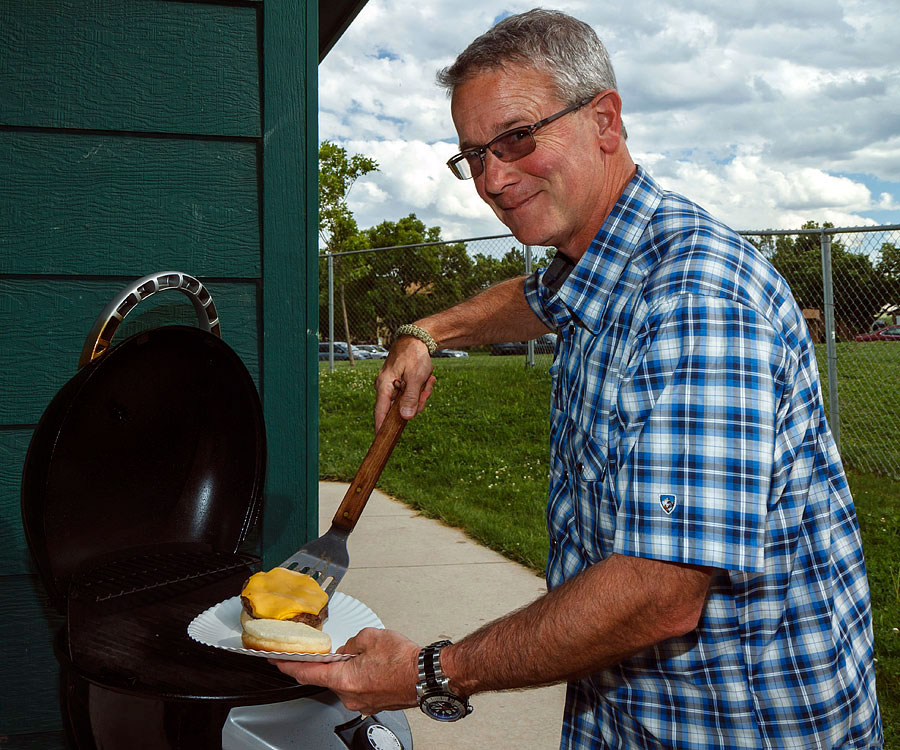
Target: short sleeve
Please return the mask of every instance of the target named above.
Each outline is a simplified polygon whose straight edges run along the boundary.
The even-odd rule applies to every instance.
[[[548,299],[553,293],[546,286],[541,283],[542,276],[546,271],[546,269],[538,269],[526,278],[524,285],[524,293],[527,302],[534,313],[548,328],[555,329],[557,325],[548,313],[547,306]]]
[[[626,429],[620,449],[614,490],[618,500],[614,549],[615,553],[757,573],[763,568],[767,505],[771,490],[775,450],[777,401],[784,369],[784,347],[771,326],[758,312],[729,300],[686,295],[669,301],[646,321],[624,371],[617,405]]]

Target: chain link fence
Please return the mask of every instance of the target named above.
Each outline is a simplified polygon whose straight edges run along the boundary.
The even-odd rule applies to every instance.
[[[511,234],[446,242],[435,242],[322,255],[318,274],[320,279],[319,318],[320,360],[366,358],[365,349],[374,344],[388,349],[399,326],[447,308],[503,280],[519,276],[549,262],[555,252],[550,248],[522,246]],[[538,340],[529,346],[529,341],[465,352],[498,356],[526,356],[526,364],[549,367],[552,360],[552,343]]]
[[[900,290],[900,225],[869,228],[743,232],[786,278],[803,313],[815,343],[826,411],[846,466],[900,479],[900,326]],[[551,248],[522,246],[511,234],[443,242],[436,242],[323,255],[320,259],[320,360],[333,369],[335,360],[361,361],[385,356],[398,326],[444,309],[496,283],[547,264],[554,253]],[[461,355],[520,356],[524,365],[548,368],[552,360],[552,340],[538,340],[469,351]],[[445,350],[437,355],[455,356]]]
[[[745,237],[760,249],[786,279],[806,319],[816,347],[826,413],[846,466],[900,479],[900,326],[900,258],[900,225],[867,228],[841,229],[832,228],[744,233]]]

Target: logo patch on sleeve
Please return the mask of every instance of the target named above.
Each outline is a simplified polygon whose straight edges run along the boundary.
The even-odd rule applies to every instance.
[[[666,514],[671,515],[677,505],[677,497],[673,494],[661,494],[659,497],[659,504]]]

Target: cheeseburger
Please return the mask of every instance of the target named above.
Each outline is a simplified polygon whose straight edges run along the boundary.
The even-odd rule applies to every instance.
[[[331,649],[331,638],[320,629],[327,617],[328,596],[313,578],[308,575],[284,568],[277,567],[267,572],[259,572],[249,578],[241,592],[242,610],[241,614],[242,642],[245,648],[290,653],[329,653]]]

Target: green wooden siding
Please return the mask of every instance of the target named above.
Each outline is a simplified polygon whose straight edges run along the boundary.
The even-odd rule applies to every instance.
[[[52,635],[62,622],[47,606],[26,546],[19,516],[21,469],[34,426],[59,388],[74,374],[86,334],[109,299],[132,281],[149,273],[174,270],[196,275],[205,283],[218,307],[223,337],[245,362],[263,397],[270,452],[263,530],[254,537],[269,563],[279,562],[317,531],[317,301],[316,132],[317,5],[299,0],[233,0],[189,2],[178,0],[0,0],[0,578],[6,594],[0,603],[0,743],[18,747],[62,747]],[[167,291],[140,305],[117,332],[116,340],[157,325],[195,322],[193,308],[181,294]]]
[[[63,624],[63,618],[57,614],[47,600],[37,575],[0,577],[5,592],[0,601],[0,637],[7,646],[3,650],[3,662],[0,673],[4,682],[0,710],[0,738],[6,738],[0,746],[15,748],[21,747],[19,737],[8,736],[60,730],[61,724],[58,703],[59,680],[58,668],[53,651],[53,635]]]
[[[21,472],[32,431],[31,427],[0,430],[0,569],[6,578],[31,574],[35,572],[25,539],[20,517],[20,496]],[[4,592],[3,602],[8,598]]]
[[[18,126],[242,136],[260,136],[259,58],[256,8],[145,0],[4,0],[0,5],[0,19],[4,56],[4,74],[0,79],[3,124]]]
[[[130,279],[96,281],[73,278],[59,280],[0,279],[0,328],[3,344],[0,348],[0,393],[16,394],[15,398],[0,399],[0,425],[35,425],[54,395],[76,371],[81,349],[94,320],[110,299],[128,283]],[[222,337],[240,356],[259,386],[259,367],[257,305],[257,283],[207,282],[207,287],[216,305],[222,325]],[[115,343],[138,331],[170,323],[196,325],[196,315],[190,302],[180,293],[169,291],[150,298],[132,312],[116,333]],[[174,269],[154,267],[146,272]],[[190,267],[182,262],[174,270]]]
[[[0,153],[8,157],[0,190],[0,224],[13,230],[1,240],[0,274],[77,274],[132,275],[137,270],[184,270],[198,276],[260,277],[257,143],[193,139],[118,137],[106,134],[0,131]]]

